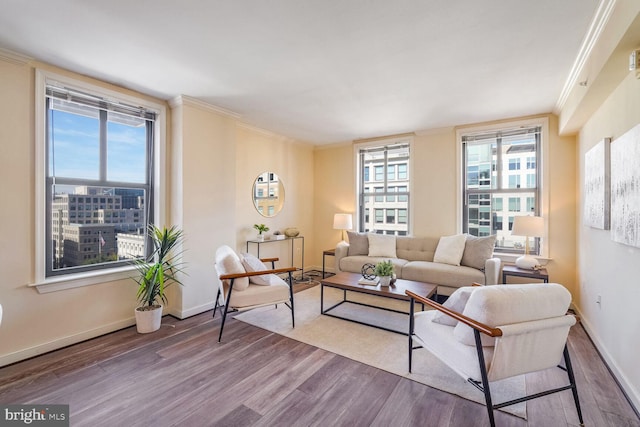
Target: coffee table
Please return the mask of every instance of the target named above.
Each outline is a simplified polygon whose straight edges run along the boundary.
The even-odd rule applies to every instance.
[[[357,282],[362,276],[358,274],[345,272],[341,272],[333,276],[321,280],[321,314],[342,319],[361,324],[405,335],[408,335],[409,327],[408,322],[406,331],[400,331],[334,314],[329,312],[337,307],[345,303],[349,303],[361,305],[387,311],[409,315],[410,313],[380,306],[373,305],[347,299],[347,292],[353,292],[372,295],[383,298],[387,298],[404,301],[409,301],[412,299],[405,294],[405,290],[409,290],[417,294],[428,298],[437,294],[437,285],[416,281],[397,279],[394,285],[387,287],[362,285]],[[343,297],[341,301],[326,309],[324,307],[324,287],[329,287],[343,290]]]

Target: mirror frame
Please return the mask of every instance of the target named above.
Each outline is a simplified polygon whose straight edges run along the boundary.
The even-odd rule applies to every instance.
[[[276,173],[269,171],[265,171],[257,176],[252,187],[252,201],[255,209],[264,217],[270,218],[276,216],[283,208],[285,200],[285,194],[284,185],[279,177]]]

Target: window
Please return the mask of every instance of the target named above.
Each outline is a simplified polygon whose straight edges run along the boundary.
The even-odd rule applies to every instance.
[[[358,195],[359,199],[358,230],[384,234],[407,235],[409,230],[408,214],[409,210],[409,175],[410,145],[408,141],[394,141],[381,146],[379,140],[376,145],[356,146],[359,174]],[[368,169],[374,171],[373,182],[369,181]],[[370,209],[373,209],[373,218],[369,218]]]
[[[542,126],[536,124],[516,128],[464,134],[461,135],[463,180],[462,193],[463,218],[462,231],[477,236],[497,234],[496,252],[522,252],[525,236],[512,236],[510,232],[514,216],[534,214],[539,215],[538,201],[540,197],[540,190],[537,185],[541,171],[536,168],[540,163]],[[538,238],[531,253],[539,253],[539,239]],[[508,227],[503,226],[503,221],[508,218]]]
[[[155,209],[158,190],[155,180],[160,143],[159,120],[164,118],[164,107],[142,100],[45,72],[37,71],[36,87],[39,92],[37,122],[43,133],[37,137],[38,178],[37,189],[43,196],[38,206],[36,218],[42,225],[38,229],[36,246],[41,249],[37,265],[37,285],[47,284],[47,278],[99,270],[112,273],[114,267],[128,266],[129,253],[119,253],[117,239],[127,234],[144,235],[148,224],[154,222],[159,212]],[[99,282],[88,276],[83,276],[74,286]]]

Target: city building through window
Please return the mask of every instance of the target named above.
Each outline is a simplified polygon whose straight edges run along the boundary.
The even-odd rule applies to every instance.
[[[45,277],[116,267],[148,253],[145,236],[148,224],[153,221],[153,189],[155,136],[154,131],[155,112],[120,100],[108,98],[47,80],[44,87],[45,155],[44,192],[46,196],[44,220],[45,224]]]
[[[463,232],[476,236],[497,235],[495,252],[518,252],[523,251],[526,236],[512,236],[511,231],[514,216],[522,215],[540,215],[540,189],[538,185],[541,171],[536,167],[540,164],[542,141],[541,127],[536,125],[504,130],[462,135],[463,169]],[[534,254],[539,254],[539,238],[531,238],[530,245]],[[506,223],[503,218],[509,218]]]
[[[384,144],[362,146],[358,149],[358,164],[360,180],[358,191],[358,227],[360,231],[386,234],[405,235],[409,234],[409,221],[408,217],[410,196],[409,192],[410,184],[409,179],[410,145],[407,141],[395,141]],[[368,214],[373,211],[373,216]]]

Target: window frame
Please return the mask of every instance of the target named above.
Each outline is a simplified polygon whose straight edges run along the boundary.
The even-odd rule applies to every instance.
[[[128,94],[121,90],[106,88],[97,82],[93,83],[41,69],[36,69],[34,94],[35,98],[35,181],[34,185],[36,195],[35,216],[35,283],[29,286],[35,286],[40,293],[44,293],[130,278],[131,272],[135,267],[131,265],[80,272],[73,272],[46,277],[47,259],[46,243],[47,229],[47,191],[46,187],[47,155],[47,117],[45,89],[47,85],[59,85],[109,99],[113,99],[154,111],[157,115],[153,125],[154,136],[153,165],[152,210],[154,216],[149,221],[156,224],[164,224],[166,215],[163,195],[166,188],[166,178],[160,171],[165,163],[166,155],[166,108],[164,104],[146,99],[143,95],[135,96]]]
[[[539,215],[545,218],[545,227],[544,236],[539,239],[539,254],[534,256],[545,263],[549,260],[550,251],[548,233],[549,199],[549,171],[546,167],[549,163],[549,118],[544,116],[527,119],[512,120],[486,125],[478,125],[456,128],[456,186],[457,194],[456,201],[457,231],[462,234],[464,217],[463,213],[464,207],[463,199],[464,191],[464,175],[465,171],[463,165],[464,152],[463,147],[463,137],[470,134],[513,129],[523,127],[539,126],[541,135],[540,152],[537,157],[540,180],[537,184],[539,195]],[[514,262],[517,257],[521,256],[521,252],[495,252],[494,256],[505,262]],[[519,189],[525,191],[527,189]]]
[[[413,181],[414,177],[413,168],[414,146],[414,135],[399,135],[395,137],[376,138],[369,140],[361,140],[353,144],[353,161],[355,173],[354,193],[355,207],[355,220],[354,229],[361,231],[364,229],[363,218],[365,214],[365,207],[361,205],[362,187],[366,185],[374,185],[380,182],[375,180],[375,175],[371,176],[371,167],[368,184],[364,184],[363,169],[360,164],[360,151],[364,149],[404,144],[408,145],[409,153],[409,158],[405,165],[403,174],[406,174],[408,182],[407,189],[408,195],[397,195],[397,184],[391,184],[390,187],[396,187],[392,195],[396,198],[396,202],[388,202],[391,203],[397,203],[402,198],[407,198],[406,205],[406,209],[408,218],[406,222],[407,232],[396,231],[397,235],[411,235],[413,227],[413,199],[411,195],[413,191]],[[399,164],[395,164],[395,168],[396,180],[400,180]],[[383,183],[387,181],[388,176],[383,172],[384,179]],[[372,211],[370,218],[373,218],[375,225],[375,215]],[[383,197],[386,199],[387,193],[383,193]],[[398,225],[398,217],[395,225]],[[375,197],[373,194],[368,197]],[[402,206],[397,209],[404,209]],[[375,232],[371,230],[368,232]]]

